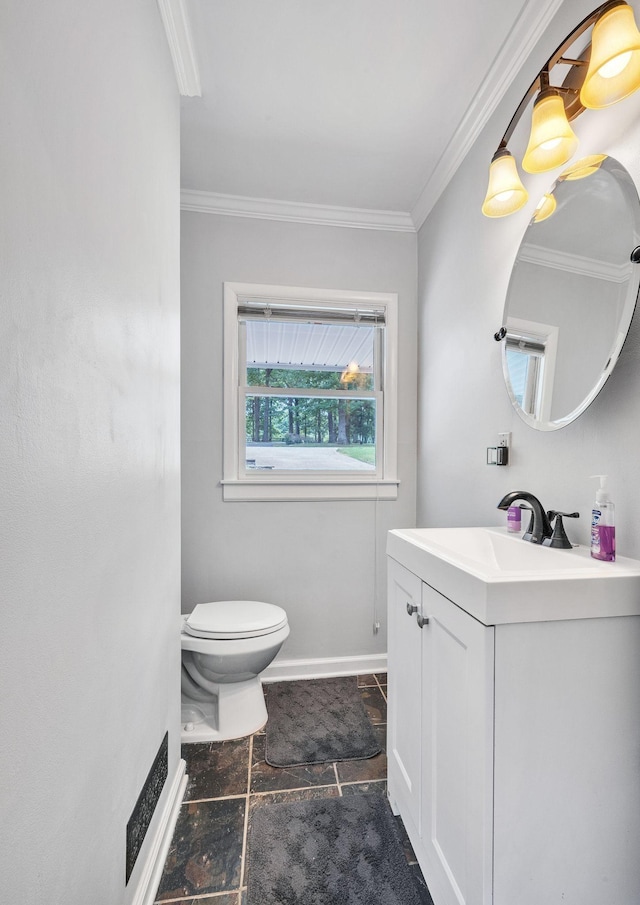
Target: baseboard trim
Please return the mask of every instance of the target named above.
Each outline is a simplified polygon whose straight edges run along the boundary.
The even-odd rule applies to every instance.
[[[387,653],[382,654],[332,658],[276,660],[260,675],[263,682],[268,682],[317,678],[384,672],[387,670]]]
[[[131,905],[152,905],[155,899],[167,855],[173,835],[188,778],[186,774],[186,763],[180,759],[154,836],[151,843]]]

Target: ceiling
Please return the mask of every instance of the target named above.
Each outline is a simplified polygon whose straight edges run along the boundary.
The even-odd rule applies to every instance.
[[[434,202],[477,133],[499,101],[523,58],[561,0],[458,0],[457,6],[426,0],[159,0],[159,4],[184,20],[183,56],[189,56],[202,96],[182,97],[182,189],[246,198],[385,211],[415,212]]]

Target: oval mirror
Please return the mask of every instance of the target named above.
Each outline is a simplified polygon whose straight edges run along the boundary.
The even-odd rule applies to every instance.
[[[640,264],[631,262],[631,253],[640,243],[640,204],[636,188],[626,169],[610,156],[598,155],[582,159],[565,170],[541,201],[521,242],[509,283],[503,321],[504,328],[495,338],[503,338],[503,371],[509,395],[517,412],[531,426],[540,430],[555,430],[570,424],[588,407],[605,383],[618,358],[634,313],[640,282]]]

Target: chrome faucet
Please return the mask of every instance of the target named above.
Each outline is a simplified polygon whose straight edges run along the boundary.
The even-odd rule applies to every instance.
[[[552,534],[552,527],[547,513],[538,499],[532,494],[526,491],[512,491],[504,496],[496,508],[502,510],[507,510],[518,500],[522,500],[530,505],[532,512],[532,523],[528,531],[524,534],[522,539],[538,544],[542,544],[544,540],[550,538]]]

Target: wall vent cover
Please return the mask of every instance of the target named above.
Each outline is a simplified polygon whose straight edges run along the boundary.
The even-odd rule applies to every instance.
[[[168,731],[164,737],[142,789],[127,825],[126,832],[126,883],[128,883],[163,788],[168,775]]]

